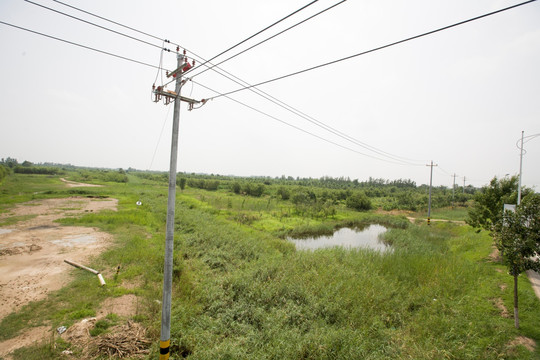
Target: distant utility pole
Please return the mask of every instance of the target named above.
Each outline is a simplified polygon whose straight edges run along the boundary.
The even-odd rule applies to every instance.
[[[520,205],[521,199],[521,193],[522,173],[522,169],[523,149],[523,145],[524,135],[524,131],[522,131],[521,141],[520,146],[520,170],[519,174],[518,191],[517,205]]]
[[[173,126],[172,133],[168,195],[168,200],[166,224],[165,257],[164,266],[162,310],[160,346],[160,360],[168,360],[170,355],[170,336],[172,289],[173,252],[174,236],[175,207],[178,142],[180,108],[182,100],[189,103],[189,110],[193,109],[193,104],[204,102],[186,98],[180,95],[182,85],[186,82],[181,80],[182,73],[190,69],[192,65],[188,63],[185,54],[181,56],[177,47],[177,69],[172,72],[167,74],[167,77],[176,77],[175,92],[165,90],[163,86],[153,87],[154,102],[158,102],[163,98],[165,105],[174,102]]]
[[[454,199],[456,183],[456,179],[457,175],[454,173],[453,177],[453,181],[452,196],[452,207],[454,207]]]
[[[463,194],[465,194],[465,184],[466,178],[464,175],[463,180]]]
[[[429,193],[428,208],[427,225],[430,225],[431,204],[432,185],[432,181],[433,167],[438,165],[434,165],[433,162],[433,161],[430,162],[432,163],[425,166],[431,166],[430,175],[430,180]]]

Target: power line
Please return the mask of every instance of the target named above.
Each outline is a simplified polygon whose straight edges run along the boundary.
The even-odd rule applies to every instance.
[[[330,132],[369,150],[397,161],[405,162],[392,155],[355,139],[303,113],[289,105],[261,91],[265,95],[255,92],[257,94],[318,126]],[[210,63],[210,60],[205,60],[201,57],[205,64],[209,63],[213,66],[207,68],[202,72],[212,69],[220,64],[233,58],[293,28],[347,1],[343,0],[323,10],[284,30],[233,56],[215,65]],[[50,8],[36,3],[29,0],[24,0],[30,3],[44,8],[89,24],[138,41],[145,43],[164,50],[164,48],[130,36],[93,23]],[[138,30],[100,16],[58,1],[58,0],[53,1],[69,7],[115,24],[157,39],[158,37]],[[274,25],[293,15],[291,14],[270,26],[238,44],[238,45],[244,42]],[[242,86],[244,85],[219,72],[218,73]],[[296,13],[314,3],[315,1],[294,12]],[[248,83],[236,77],[235,77],[246,84]],[[160,58],[160,68],[161,66],[161,56]],[[419,165],[417,164],[409,164],[412,165]]]
[[[270,25],[252,35],[227,49],[216,55],[208,60],[204,63],[198,66],[198,67],[202,66],[218,57],[235,48],[256,36],[276,25],[297,13],[303,10],[320,0],[314,0],[295,11],[286,16]]]
[[[65,3],[58,0],[52,0],[55,1],[55,2],[65,6],[84,13],[98,18],[100,19],[114,24],[128,29],[147,36],[161,41],[162,40],[166,42],[166,43],[170,43],[179,46],[181,45],[174,43],[170,41],[156,36],[142,31],[126,25],[117,22],[101,16],[92,13],[82,9],[76,7]]]
[[[40,4],[34,2],[29,0],[24,0],[24,1],[36,6],[38,6],[45,9],[65,16],[85,23],[99,28],[131,39],[153,47],[155,47],[165,51],[171,51],[165,48],[129,35],[125,34],[103,26],[74,16],[57,10]]]
[[[399,162],[404,162],[404,161],[384,154],[384,152],[370,146],[350,137],[345,135],[323,123],[318,121],[315,119],[311,120],[304,114],[290,106],[278,100],[279,99],[272,100],[268,94],[264,93],[266,96],[259,94],[268,100],[304,118],[322,128],[358,145]],[[87,46],[52,36],[25,28],[3,22],[0,22],[7,25],[43,36],[67,43],[73,45],[123,59],[155,68],[159,70],[161,69],[161,59],[160,62],[160,66],[155,66],[132,59],[111,53]],[[379,159],[379,158],[358,152],[363,155]],[[28,0],[24,0],[30,3],[40,6],[40,5]],[[64,15],[72,17],[70,15],[59,12]],[[46,8],[48,9],[57,12],[54,9]],[[84,20],[76,18],[77,19],[86,22]],[[334,143],[340,147],[341,145]],[[383,159],[379,160],[388,161]],[[94,25],[96,24],[90,23],[90,24]],[[102,26],[96,25],[96,26],[100,27]],[[351,149],[349,150],[357,152]],[[163,50],[160,46],[159,48]],[[318,136],[313,134],[314,136]]]
[[[399,165],[407,165],[407,164],[389,160],[381,158],[368,154],[355,150],[318,135],[294,125],[258,109],[233,98],[232,98],[226,94],[221,94],[221,93],[206,86],[202,84],[192,80],[196,84],[208,90],[212,91],[221,95],[234,102],[268,117],[283,124],[317,138],[331,144],[352,152],[368,157],[378,160]]]
[[[394,155],[362,142],[318,120],[311,116],[306,114],[290,105],[257,88],[250,88],[249,90],[269,101],[321,128],[354,144],[398,162],[413,166],[423,166],[423,164],[414,164],[408,161],[409,159]],[[247,83],[231,74],[230,75],[238,80],[238,81],[212,68],[212,70],[234,82],[240,85],[243,85],[239,81]],[[197,83],[191,79],[194,83]],[[214,90],[213,91],[218,92]]]
[[[154,65],[126,57],[105,51],[95,48],[77,43],[46,34],[22,27],[1,21],[0,23],[9,26],[22,30],[39,35],[62,42],[79,47],[90,50],[107,55],[118,58],[128,61],[143,65],[157,69],[161,69]]]
[[[312,19],[337,6],[343,3],[348,0],[343,0],[311,16],[291,26],[286,29],[281,31],[274,35],[250,47],[216,64],[211,66],[196,74],[191,77],[193,78],[201,74],[236,57],[274,38],[290,30],[299,25]],[[206,65],[210,60],[205,63]]]
[[[249,86],[241,88],[218,95],[209,99],[213,99],[232,94],[253,87],[262,85],[297,75],[347,60],[364,55],[390,47],[406,42],[430,35],[439,32],[477,20],[524,5],[534,2],[535,0],[531,0],[488,13],[440,28],[414,36],[407,38],[372,49],[355,54],[335,60],[321,64],[285,75],[268,80]]]

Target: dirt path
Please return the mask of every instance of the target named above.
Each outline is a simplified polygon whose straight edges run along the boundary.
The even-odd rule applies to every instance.
[[[75,181],[70,181],[63,178],[60,178],[61,181],[67,184],[66,185],[66,186],[71,187],[103,187],[103,185],[90,184],[74,182]]]
[[[18,205],[9,213],[0,215],[0,219],[16,216],[28,216],[28,220],[18,222],[13,225],[0,227],[0,271],[2,275],[0,279],[0,320],[10,313],[18,310],[24,305],[32,301],[43,299],[50,292],[61,288],[69,279],[67,273],[73,269],[62,261],[66,259],[84,263],[90,256],[99,254],[111,240],[111,236],[94,228],[63,226],[56,224],[54,220],[64,217],[99,211],[104,209],[115,210],[118,203],[116,199],[96,199],[73,197],[72,198],[39,200]]]

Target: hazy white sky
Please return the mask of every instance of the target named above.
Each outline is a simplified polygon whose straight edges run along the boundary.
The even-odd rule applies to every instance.
[[[540,133],[540,2],[536,2],[452,29],[259,87],[266,92],[323,123],[359,141],[415,164],[400,165],[356,153],[388,159],[324,130],[247,90],[230,96],[275,118],[268,117],[221,96],[198,110],[188,112],[184,103],[180,117],[179,171],[221,174],[316,177],[327,176],[365,180],[369,178],[411,179],[420,184],[429,182],[429,160],[438,164],[433,177],[433,184],[451,186],[455,172],[457,184],[483,185],[493,177],[519,173],[519,151],[516,145],[523,129],[526,136]],[[14,157],[21,161],[70,163],[83,166],[168,170],[173,108],[151,102],[151,84],[162,80],[156,69],[97,53],[0,24],[0,79],[0,157]],[[252,84],[357,53],[519,3],[505,0],[351,0],[219,66]],[[306,4],[309,0],[104,1],[65,1],[69,4],[162,38],[169,39],[208,59]],[[157,66],[161,50],[97,28],[19,0],[0,1],[0,20]],[[523,167],[523,184],[540,189],[540,138],[527,141]],[[322,0],[217,60],[225,58],[339,1]],[[159,41],[83,14],[50,0],[34,0],[39,3],[161,46]],[[237,89],[238,85],[210,70],[193,80],[221,92]],[[216,94],[196,84],[187,83],[182,94],[199,100]],[[177,61],[173,53],[164,53],[163,67],[173,70]],[[292,127],[297,127],[344,147],[337,146]]]

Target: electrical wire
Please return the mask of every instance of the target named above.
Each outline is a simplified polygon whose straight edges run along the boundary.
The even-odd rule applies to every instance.
[[[133,31],[147,36],[158,40],[164,40],[166,43],[170,43],[177,46],[181,46],[178,44],[174,43],[170,41],[156,36],[131,27],[125,25],[106,18],[92,13],[82,9],[65,3],[58,0],[53,0],[53,1],[62,5],[73,9],[84,13],[100,19],[114,24],[128,29]]]
[[[147,170],[151,170],[157,151],[160,143],[165,126],[169,117],[169,115],[171,107],[169,106],[167,111],[167,115],[165,117],[157,143],[149,166],[147,169]]]
[[[162,74],[161,67],[162,69],[163,53],[163,48],[160,52],[159,66],[158,66],[159,68],[156,74],[156,79],[155,77],[154,84],[155,84],[158,78],[160,73]],[[162,84],[163,82],[163,78],[161,82]]]
[[[390,154],[366,144],[347,135],[307,115],[277,99],[272,97],[268,94],[260,91],[267,96],[259,94],[268,100],[290,111],[316,125],[334,134],[369,150],[397,161],[402,162],[404,158]],[[229,58],[217,64],[211,64],[210,61],[216,57],[209,60],[205,60],[192,52],[196,56],[203,60],[205,64],[212,65],[203,71],[212,70],[220,64],[233,58],[303,23],[347,1],[343,0],[303,20],[288,28]],[[115,24],[143,34],[159,40],[159,37],[149,34],[133,28],[88,12],[57,0],[53,0],[58,3]],[[132,38],[129,36],[92,23],[35,3],[29,0],[24,0],[28,2],[76,19],[101,28]],[[291,14],[247,39],[237,44],[235,47],[266,30],[278,23],[316,2],[314,1]],[[162,46],[152,45],[161,49],[159,69],[162,66],[162,56],[164,48],[164,43],[168,40],[163,40]],[[234,81],[243,87],[245,85]],[[157,81],[159,71],[154,82]],[[247,84],[247,83],[240,79],[239,80]],[[223,76],[232,79],[220,73]],[[409,164],[412,165],[420,165],[418,164]],[[202,72],[193,76],[201,74]]]
[[[199,73],[191,76],[193,78],[203,73],[236,57],[274,38],[312,19],[337,6],[343,3],[348,0],[343,0],[311,16],[285,29],[250,47],[230,57],[215,64],[210,67],[208,67]],[[205,64],[212,60],[209,60],[200,66],[205,65]],[[195,70],[196,68],[192,69]]]
[[[249,90],[269,101],[286,110],[329,132],[350,142],[382,156],[387,157],[395,161],[406,163],[412,166],[423,166],[423,164],[413,163],[414,160],[409,159],[395,155],[389,153],[367,144],[356,139],[306,114],[282,101],[259,89],[251,88]],[[235,78],[239,80],[238,81],[213,69],[212,70],[234,82],[240,85],[242,85],[239,81],[246,82],[232,75]]]
[[[118,58],[135,63],[143,65],[157,69],[161,69],[157,66],[140,61],[112,53],[95,48],[77,43],[39,32],[12,24],[0,20],[0,23],[9,26],[22,30],[39,35],[62,42],[79,47],[90,50],[107,55]]]
[[[444,169],[445,168],[440,167],[440,165],[438,165],[437,168],[438,169],[440,170],[447,175],[451,177],[455,176],[454,175]]]
[[[283,124],[302,132],[317,138],[321,140],[344,149],[355,153],[361,155],[374,159],[398,165],[409,165],[402,162],[391,161],[387,159],[381,158],[368,154],[355,150],[318,135],[294,125],[258,109],[233,98],[225,94],[223,94],[204,85],[195,81],[192,82],[206,89],[221,95],[230,100],[247,108],[259,113]]]
[[[493,15],[518,7],[537,1],[538,0],[530,0],[512,6],[501,9],[459,22],[449,25],[430,31],[394,42],[375,48],[335,60],[321,64],[308,68],[288,74],[284,75],[252,85],[241,88],[218,95],[209,99],[214,99],[248,89],[248,88],[255,87],[294,76],[317,69],[355,58],[364,55],[374,52],[400,44],[423,37],[439,32],[455,27],[474,21]]]
[[[59,14],[85,23],[99,28],[128,38],[142,43],[150,46],[154,47],[170,52],[170,49],[165,48],[140,39],[114,30],[97,24],[77,17],[71,15],[57,10],[29,0],[23,0],[26,2],[31,4]]]
[[[204,63],[198,66],[199,67],[203,66],[207,63],[235,48],[256,36],[269,29],[290,17],[319,1],[320,0],[314,0],[295,11],[286,16],[270,25],[252,35],[236,44],[232,46],[211,58]]]

